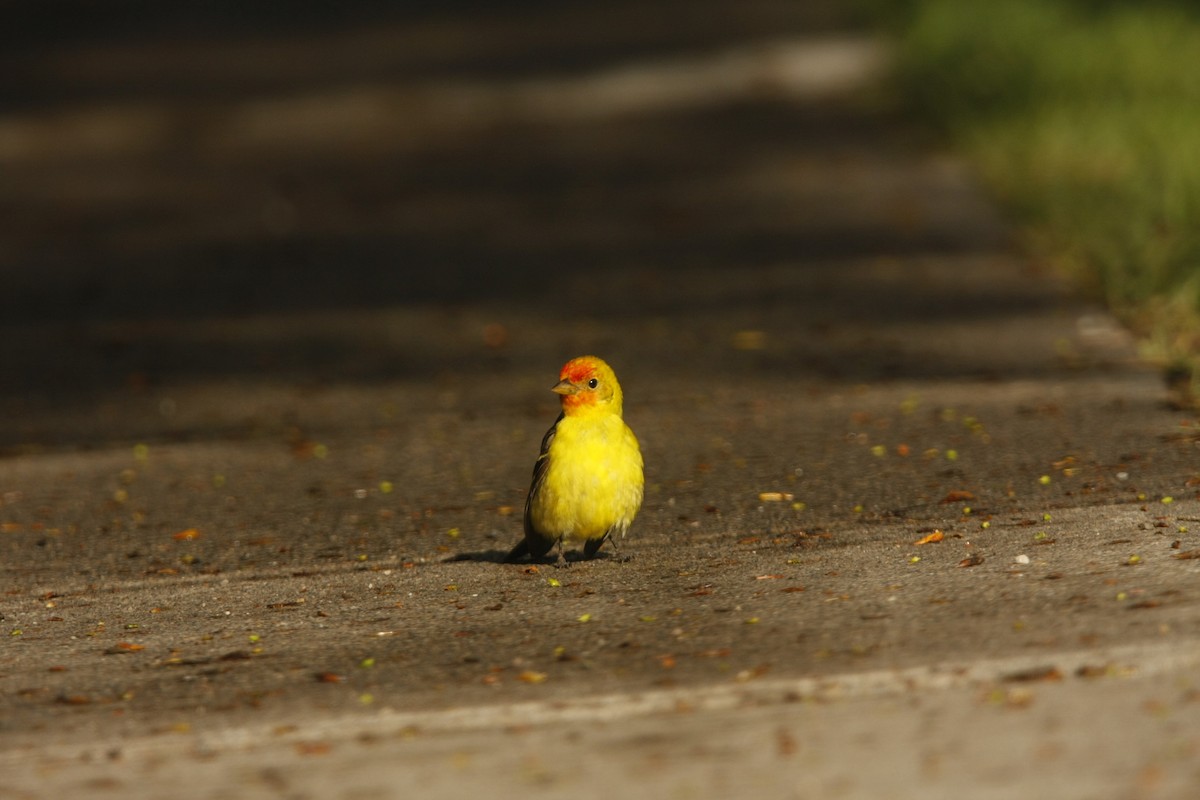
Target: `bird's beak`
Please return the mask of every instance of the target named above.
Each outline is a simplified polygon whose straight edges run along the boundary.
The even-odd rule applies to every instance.
[[[551,387],[551,391],[561,395],[572,395],[578,392],[578,387],[568,380],[564,379]]]

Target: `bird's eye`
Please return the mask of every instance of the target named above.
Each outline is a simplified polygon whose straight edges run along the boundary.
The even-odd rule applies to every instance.
[[[593,389],[597,388],[598,384],[598,380],[595,378],[591,378],[588,382],[589,389]]]

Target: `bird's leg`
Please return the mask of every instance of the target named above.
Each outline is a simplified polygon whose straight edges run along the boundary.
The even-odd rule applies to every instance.
[[[570,566],[565,557],[563,542],[563,538],[559,538],[556,543],[557,553],[557,558],[554,566],[557,568],[565,568]]]
[[[617,540],[610,532],[605,536],[611,545],[614,555],[614,560],[623,563],[630,561],[633,556],[621,552],[617,544]]]
[[[629,561],[630,557],[620,553],[617,543],[616,538],[612,535],[612,531],[607,531],[604,536],[595,539],[591,539],[586,542],[584,546],[584,553],[586,558],[594,558],[606,540],[610,543],[614,554],[614,559],[621,562]]]

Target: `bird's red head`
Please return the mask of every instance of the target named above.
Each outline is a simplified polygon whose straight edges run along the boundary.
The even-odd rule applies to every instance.
[[[593,356],[582,356],[567,362],[560,372],[560,381],[551,389],[561,395],[564,413],[572,415],[600,409],[620,415],[622,410],[622,393],[613,370],[600,358]]]

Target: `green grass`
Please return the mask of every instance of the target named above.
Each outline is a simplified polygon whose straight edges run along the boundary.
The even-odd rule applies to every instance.
[[[896,80],[903,103],[941,128],[975,165],[989,186],[1029,233],[1030,246],[1067,270],[1082,286],[1102,299],[1143,338],[1146,354],[1174,370],[1185,369],[1200,390],[1200,233],[1200,3],[1160,0],[1121,3],[1114,0],[990,0],[986,4],[953,0],[876,1],[870,4],[894,27],[900,42]]]

